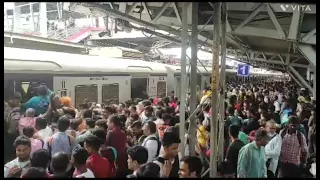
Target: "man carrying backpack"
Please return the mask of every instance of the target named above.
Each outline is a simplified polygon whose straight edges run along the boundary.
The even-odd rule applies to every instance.
[[[299,125],[299,121],[297,117],[295,116],[290,116],[288,122],[288,126],[282,130],[281,130],[279,134],[282,139],[282,146],[280,156],[280,172],[279,176],[280,178],[285,177],[300,177],[301,173],[300,169],[304,165],[306,161],[307,149],[306,139],[304,135],[300,132],[297,129]]]
[[[148,161],[146,162],[150,162],[153,160],[157,157],[158,157],[161,146],[161,142],[159,140],[155,135],[157,130],[156,125],[154,122],[150,121],[146,121],[146,122],[142,128],[143,132],[146,137],[142,143],[142,146],[146,148],[148,151]]]

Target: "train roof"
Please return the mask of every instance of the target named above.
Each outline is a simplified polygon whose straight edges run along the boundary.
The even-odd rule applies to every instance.
[[[136,73],[157,74],[167,74],[166,67],[164,64],[143,61],[141,60],[132,60],[117,58],[108,58],[100,56],[84,55],[66,53],[47,51],[35,50],[16,48],[4,47],[4,68],[5,72],[19,71],[20,72],[31,71],[35,71],[47,73],[67,73],[71,74],[78,73],[86,74],[93,73],[99,74],[104,73],[116,73],[121,74],[128,73],[132,74]]]

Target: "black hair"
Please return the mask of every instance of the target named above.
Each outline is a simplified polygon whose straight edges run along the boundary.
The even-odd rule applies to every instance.
[[[47,125],[47,123],[46,119],[41,117],[37,117],[35,120],[35,124],[41,129],[45,129]]]
[[[25,145],[31,147],[31,141],[27,136],[23,135],[20,136],[19,136],[15,139],[14,143],[14,147],[16,147],[20,145]]]
[[[186,156],[180,160],[182,161],[180,162],[183,162],[187,164],[188,164],[189,173],[190,172],[196,172],[196,175],[199,179],[201,176],[202,168],[203,166],[201,161],[200,158],[193,156]]]
[[[89,156],[88,152],[83,148],[81,147],[78,147],[74,148],[74,149],[72,153],[73,159],[74,157],[74,162],[79,165],[85,165],[87,160]]]
[[[145,111],[152,113],[153,113],[154,110],[152,106],[150,105],[145,107]]]
[[[46,149],[40,149],[32,153],[30,160],[30,163],[32,167],[40,167],[46,169],[48,167],[50,160],[51,157],[49,153]]]
[[[59,118],[58,121],[58,129],[60,132],[64,132],[68,129],[70,125],[70,121],[69,118],[65,117],[67,116],[63,116]]]
[[[121,122],[119,117],[115,115],[113,115],[109,117],[109,121],[113,123],[115,126],[120,127],[121,127]]]
[[[142,100],[142,104],[144,107],[151,106],[152,105],[150,101],[148,100],[144,100],[143,102]]]
[[[108,128],[107,124],[106,124],[105,120],[101,119],[99,121],[98,119],[95,123],[95,125],[100,127],[104,129],[105,130],[109,129]]]
[[[132,105],[129,107],[136,111],[137,109],[135,105]]]
[[[259,141],[268,136],[268,134],[266,130],[262,129],[258,129],[256,132],[255,137],[256,141]]]
[[[236,125],[230,125],[229,127],[229,131],[230,135],[234,138],[238,138],[239,133],[240,131],[240,127]]]
[[[114,113],[114,108],[110,106],[106,106],[104,109],[106,110],[104,111],[107,111],[112,114]]]
[[[170,102],[170,98],[167,96],[162,98],[162,102],[166,105],[168,105]]]
[[[84,109],[83,116],[84,120],[86,118],[92,118],[92,114],[93,114],[91,110],[86,109],[85,111]]]
[[[67,169],[68,166],[70,161],[69,162],[69,158],[68,155],[64,152],[59,152],[55,154],[54,154],[51,161],[51,166],[53,171],[56,172],[63,173],[61,172],[66,173]]]
[[[135,113],[136,114],[131,114],[130,117],[132,118],[136,121],[137,120],[139,120],[139,115]]]
[[[203,103],[203,107],[202,105],[204,111],[207,112],[209,112],[211,107],[212,106],[208,103],[204,104]]]
[[[150,133],[155,134],[157,132],[157,128],[155,123],[152,121],[147,121],[146,124],[147,124],[150,131]]]
[[[104,143],[106,140],[106,134],[105,129],[100,128],[96,128],[91,131],[92,135],[93,135],[99,138],[102,143]]]
[[[23,128],[23,135],[27,136],[28,138],[32,138],[34,134],[35,131],[33,127],[29,126],[27,126]]]
[[[160,108],[161,109],[157,109],[155,112],[156,117],[160,119],[161,119],[163,114],[164,114],[164,109]]]
[[[171,122],[172,116],[171,115],[167,113],[163,113],[162,116],[163,121],[165,121],[170,120]]]
[[[145,147],[141,146],[132,146],[134,147],[129,147],[127,151],[127,154],[131,157],[132,161],[137,161],[137,163],[141,165],[146,163],[148,159],[148,151]]]
[[[78,130],[79,126],[81,123],[79,122],[82,122],[78,119],[71,119],[70,122],[70,128],[74,130]]]
[[[86,118],[85,120],[88,127],[90,128],[94,128],[95,127],[95,123],[96,121],[92,118]]]
[[[288,123],[289,124],[293,124],[298,125],[299,124],[299,120],[296,116],[293,115],[289,116]]]
[[[139,129],[142,127],[142,122],[140,121],[136,121],[132,123],[131,128],[135,127]]]
[[[230,106],[227,108],[227,110],[230,115],[234,115],[235,109],[234,107]]]
[[[47,178],[47,174],[45,169],[43,168],[31,167],[29,168],[23,173],[22,178]]]
[[[156,164],[152,162],[149,162],[149,163],[142,165],[138,170],[136,174],[137,178],[160,178],[160,167]]]
[[[100,147],[104,142],[103,142],[96,136],[91,134],[89,135],[85,138],[85,142],[88,146],[97,151],[98,151]]]
[[[180,136],[177,136],[176,132],[164,132],[163,138],[162,141],[162,145],[165,147],[171,146],[171,145],[176,143],[179,144],[181,143],[181,141],[179,137]]]
[[[69,115],[72,117],[70,118],[75,118],[76,114],[75,110],[71,108],[63,108],[63,112],[65,115]]]
[[[165,113],[171,114],[174,113],[174,108],[169,106],[166,106],[164,109]]]

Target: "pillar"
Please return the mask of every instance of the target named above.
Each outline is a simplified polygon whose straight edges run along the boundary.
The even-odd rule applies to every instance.
[[[46,2],[41,2],[40,5],[39,10],[39,14],[40,22],[39,20],[40,32],[41,36],[47,38],[48,31],[47,26],[47,6]]]
[[[20,32],[21,30],[21,7],[17,7],[16,4],[17,3],[14,3],[13,16],[13,22],[14,32]]]
[[[316,100],[316,72],[314,69],[313,78],[313,99]]]

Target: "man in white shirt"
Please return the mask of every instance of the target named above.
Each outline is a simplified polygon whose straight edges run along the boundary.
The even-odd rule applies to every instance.
[[[14,143],[15,151],[16,149],[16,154],[17,158],[9,162],[4,165],[4,178],[16,177],[20,178],[20,176],[23,170],[25,170],[25,168],[29,167],[30,163],[30,159],[29,161],[31,150],[31,142],[29,138],[23,135],[24,136],[21,136],[17,137]]]
[[[148,151],[148,161],[146,162],[150,162],[156,158],[159,154],[160,149],[161,147],[160,142],[156,136],[156,134],[155,136],[157,130],[156,125],[153,121],[147,121],[142,128],[143,132],[146,137],[142,143],[142,146],[146,148]]]
[[[277,169],[280,153],[281,152],[282,140],[279,134],[276,133],[276,129],[277,125],[275,121],[273,120],[271,120],[267,122],[266,126],[266,130],[268,133],[270,139],[269,141],[265,147],[265,159],[267,163],[267,170],[271,171],[273,174],[274,176],[275,174]]]
[[[35,132],[35,136],[40,139],[44,141],[46,141],[49,137],[53,135],[53,133],[52,129],[48,126],[47,125],[46,119],[41,117],[37,117],[35,120],[35,128],[38,130],[36,134]]]

